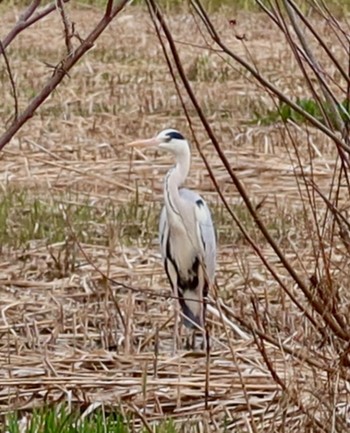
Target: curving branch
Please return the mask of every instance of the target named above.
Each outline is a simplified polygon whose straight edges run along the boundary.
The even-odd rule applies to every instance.
[[[315,127],[331,139],[340,150],[350,154],[350,146],[343,141],[336,132],[333,131],[309,113],[288,97],[284,93],[261,74],[256,69],[253,65],[250,64],[241,57],[232,51],[222,40],[205,10],[199,0],[191,0],[191,4],[192,4],[207,30],[212,39],[222,50],[226,54],[250,72],[255,79],[268,90],[282,101],[288,105],[307,120]]]
[[[109,0],[107,6],[105,13],[101,20],[76,50],[68,54],[66,58],[61,63],[57,65],[52,76],[47,82],[37,96],[34,97],[23,112],[18,115],[18,116],[0,138],[0,150],[11,140],[16,133],[35,113],[38,108],[48,97],[60,83],[70,70],[79,60],[94,44],[94,43],[110,23],[125,7],[129,0],[121,0],[114,6],[113,1]],[[37,14],[29,20],[23,22],[23,28],[16,24],[17,29],[17,33],[11,36],[12,40],[20,31],[29,26],[28,22],[39,19]],[[43,16],[44,11],[46,11],[46,16],[50,12],[48,7],[39,15]],[[8,36],[7,38],[7,45],[11,40]],[[50,5],[50,8],[55,6]]]
[[[33,14],[37,9],[41,2],[41,0],[34,0],[25,11],[21,15],[15,25],[7,35],[2,42],[3,47],[4,49],[24,30],[43,18],[48,15],[56,9],[56,2],[51,3],[38,12],[33,16]],[[70,0],[61,0],[65,3]]]

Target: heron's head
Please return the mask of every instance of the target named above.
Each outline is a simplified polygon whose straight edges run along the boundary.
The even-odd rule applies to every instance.
[[[174,129],[165,129],[156,136],[150,139],[138,140],[128,144],[128,146],[139,147],[144,147],[142,148],[150,147],[162,149],[170,152],[177,156],[185,153],[189,153],[189,145],[187,141],[180,132]]]

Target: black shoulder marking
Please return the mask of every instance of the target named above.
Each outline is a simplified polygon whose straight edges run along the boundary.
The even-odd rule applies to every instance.
[[[200,262],[197,256],[196,256],[194,261],[192,265],[192,270],[195,275],[198,275],[199,270]]]
[[[203,246],[204,250],[206,250],[206,244],[203,238],[202,233],[201,235],[201,239]]]
[[[199,207],[204,206],[204,203],[202,199],[198,199],[197,201],[196,199],[196,205]]]
[[[172,131],[168,133],[167,136],[171,138],[171,139],[175,139],[184,140],[184,138],[182,134],[177,131]]]

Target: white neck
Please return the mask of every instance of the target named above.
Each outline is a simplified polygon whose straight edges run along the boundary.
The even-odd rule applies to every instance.
[[[176,164],[167,174],[165,179],[164,190],[165,203],[168,210],[174,212],[174,208],[178,210],[181,205],[180,201],[181,202],[178,190],[181,185],[183,184],[186,179],[189,172],[190,166],[190,161],[191,157],[189,149],[187,151],[177,155],[176,160]]]

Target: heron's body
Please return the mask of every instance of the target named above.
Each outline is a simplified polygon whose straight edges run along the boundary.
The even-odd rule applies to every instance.
[[[189,327],[193,326],[193,322],[203,327],[205,310],[204,298],[208,295],[209,285],[213,283],[215,272],[215,234],[209,209],[203,199],[196,193],[182,187],[179,191],[179,200],[180,208],[186,209],[184,216],[180,213],[175,214],[167,209],[166,203],[161,214],[159,227],[161,251],[165,269],[174,293],[178,295],[181,308],[185,317],[184,324]],[[188,227],[195,227],[195,231],[191,233]]]
[[[161,214],[159,228],[159,236],[163,261],[166,272],[175,295],[178,299],[183,313],[185,326],[189,327],[198,326],[203,327],[205,319],[205,300],[210,286],[214,281],[216,258],[216,249],[215,232],[209,209],[202,197],[196,193],[182,187],[189,172],[191,156],[189,144],[179,132],[171,129],[167,129],[158,134],[155,138],[130,143],[134,146],[154,146],[169,151],[175,156],[176,164],[166,175],[164,183],[164,196],[165,204]]]

